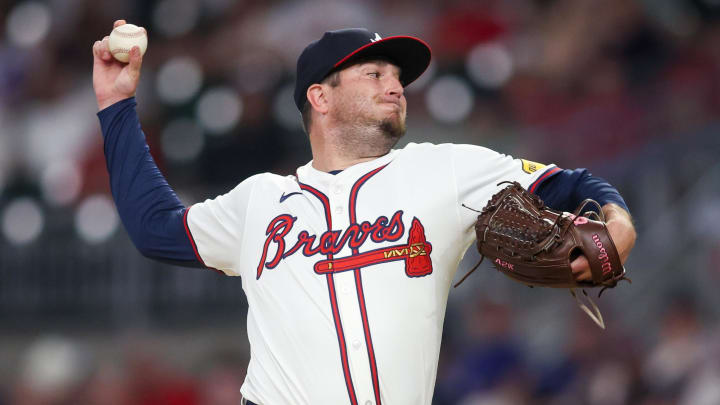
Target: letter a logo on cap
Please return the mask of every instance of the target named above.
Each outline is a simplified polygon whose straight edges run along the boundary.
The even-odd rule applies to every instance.
[[[374,43],[375,42],[382,39],[378,33],[375,33],[375,37],[371,39],[369,40]]]

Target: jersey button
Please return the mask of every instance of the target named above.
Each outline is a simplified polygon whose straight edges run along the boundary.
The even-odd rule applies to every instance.
[[[371,400],[367,400],[365,403],[365,405],[373,405],[373,402]]]
[[[335,213],[339,215],[343,213],[344,209],[342,206],[337,206],[335,209]]]
[[[333,188],[333,193],[338,195],[342,193],[342,186],[340,185],[335,185]]]
[[[361,342],[357,339],[352,342],[352,344],[354,349],[359,349],[361,345]]]

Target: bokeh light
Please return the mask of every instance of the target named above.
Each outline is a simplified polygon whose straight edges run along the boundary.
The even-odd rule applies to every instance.
[[[275,54],[266,50],[258,49],[250,49],[238,55],[234,55],[236,68],[236,82],[243,93],[255,93],[269,90],[275,86],[283,75],[282,64],[282,60]]]
[[[45,220],[44,215],[39,205],[34,199],[27,197],[21,197],[10,202],[3,212],[2,217],[2,228],[5,238],[14,245],[24,245],[32,242],[37,239],[43,229]]]
[[[97,244],[106,241],[117,230],[119,221],[115,206],[109,197],[103,194],[97,194],[90,196],[83,200],[76,211],[75,220],[75,227],[77,232],[85,242],[92,244]]]
[[[432,82],[426,94],[425,101],[429,112],[433,118],[441,122],[448,123],[457,123],[465,119],[473,109],[474,103],[474,97],[471,89],[468,83],[459,77],[451,75],[446,75],[439,78]]]
[[[162,131],[161,138],[162,151],[165,157],[170,160],[179,163],[185,163],[193,160],[201,153],[205,143],[204,135],[202,130],[194,120],[184,118],[180,118],[170,122]]]
[[[197,0],[162,0],[156,4],[153,14],[153,28],[166,37],[176,37],[187,33],[194,28],[197,23],[200,13],[200,5]]]
[[[208,134],[221,134],[226,133],[237,125],[241,117],[243,108],[242,100],[234,89],[226,86],[212,88],[206,91],[200,98],[196,107],[196,115],[201,124]]]
[[[75,162],[67,160],[57,160],[47,165],[41,175],[41,185],[44,199],[53,205],[62,206],[73,202],[77,197],[81,189],[83,181],[80,169]]]
[[[72,341],[56,336],[45,336],[32,343],[25,354],[21,373],[23,382],[31,387],[36,392],[47,394],[61,390],[79,381],[88,370],[80,350]]]
[[[467,58],[466,63],[466,69],[469,76],[478,86],[491,89],[498,88],[505,84],[512,75],[513,69],[513,60],[511,54],[505,46],[495,43],[490,44],[481,44],[472,49]]]
[[[8,38],[11,43],[19,47],[28,48],[38,45],[47,35],[49,31],[51,23],[51,13],[47,4],[34,1],[19,2],[10,12],[7,18],[7,22],[6,29]]]
[[[168,60],[159,70],[156,79],[157,92],[160,98],[165,102],[171,104],[180,104],[187,101],[197,94],[202,84],[203,78],[203,74],[202,69],[195,59],[188,57],[177,57]]]

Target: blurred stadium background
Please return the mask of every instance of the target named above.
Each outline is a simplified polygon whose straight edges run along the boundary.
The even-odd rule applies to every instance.
[[[562,404],[720,405],[720,203],[720,0],[705,0],[305,1],[201,0],[120,1],[98,0],[0,1],[0,404],[169,404],[236,405],[249,354],[245,333],[246,306],[240,279],[150,262],[135,251],[118,219],[110,196],[91,80],[91,43],[108,34],[116,18],[147,27],[150,39],[137,98],[142,122],[156,160],[187,205],[226,192],[247,176],[264,170],[288,174],[311,157],[291,95],[295,59],[304,46],[330,28],[364,26],[385,36],[408,33],[426,39],[435,54],[430,70],[407,90],[410,128],[404,142],[452,142],[484,145],[512,155],[567,168],[585,167],[619,187],[636,220],[639,238],[627,267],[633,283],[605,293],[600,301],[609,329],[601,332],[576,307],[566,291],[523,288],[485,266],[458,289],[451,291],[434,403],[470,405]],[[472,248],[457,273],[463,275],[478,259]]]

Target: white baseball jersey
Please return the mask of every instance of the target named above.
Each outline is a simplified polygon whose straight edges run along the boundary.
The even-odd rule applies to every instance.
[[[200,259],[207,265],[230,275],[240,276],[249,306],[246,326],[252,355],[240,393],[249,400],[262,405],[372,404],[403,405],[431,404],[434,389],[447,296],[459,262],[475,238],[474,229],[477,213],[462,207],[462,203],[480,210],[505,180],[516,181],[530,189],[559,168],[513,158],[482,147],[466,145],[411,144],[372,161],[354,165],[335,175],[314,169],[311,162],[297,170],[297,175],[284,177],[267,173],[248,178],[227,194],[190,207],[185,219]]]

